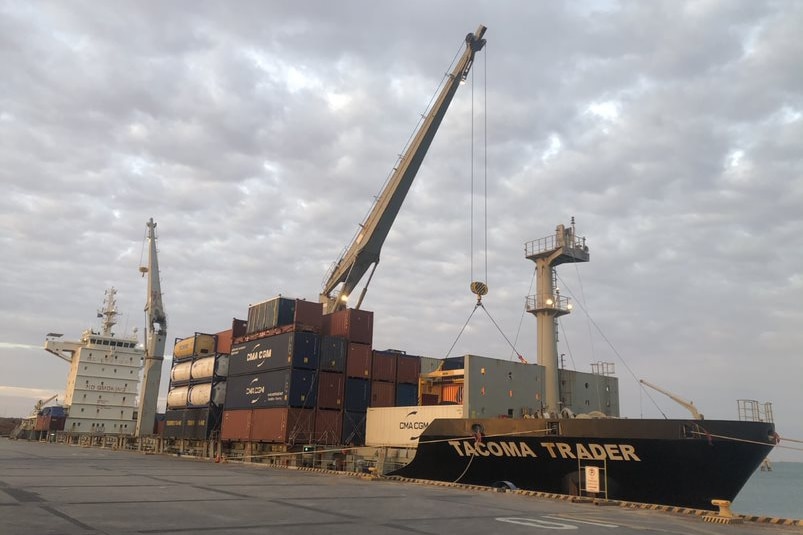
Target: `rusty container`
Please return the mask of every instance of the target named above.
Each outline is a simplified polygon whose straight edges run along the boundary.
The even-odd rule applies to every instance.
[[[232,342],[233,338],[233,329],[223,331],[216,333],[217,341],[217,346],[216,351],[220,354],[229,354],[231,351]]]
[[[246,442],[250,440],[251,417],[252,410],[248,409],[241,410],[227,410],[223,412],[221,431],[221,439],[228,441],[239,441]]]
[[[271,408],[267,409],[254,409],[251,418],[251,434],[250,441],[261,442],[291,444],[300,444],[309,443],[313,437],[315,421],[315,409],[284,408]]]
[[[343,337],[350,341],[369,345],[372,343],[373,327],[373,312],[369,311],[353,309],[347,309],[323,316],[323,334],[327,335]]]
[[[348,341],[342,337],[323,335],[320,339],[320,347],[319,354],[320,370],[325,371],[340,372],[344,372],[348,347]]]
[[[396,382],[400,384],[413,384],[417,385],[421,371],[421,357],[409,355],[401,354],[397,356],[397,367]]]
[[[371,386],[371,396],[370,407],[391,407],[395,406],[395,402],[396,392],[395,383],[384,382],[380,381],[372,381]]]
[[[351,342],[348,345],[346,360],[346,376],[351,377],[366,379],[370,378],[372,368],[371,363],[372,352],[370,345]]]
[[[343,406],[344,380],[344,375],[340,373],[326,372],[321,371],[318,376],[318,391],[317,404],[318,408],[327,409],[338,409],[342,410]]]
[[[316,412],[313,442],[319,444],[332,445],[341,443],[343,415],[342,411],[336,410],[327,410],[319,408]]]
[[[371,376],[372,380],[377,381],[396,382],[397,352],[378,351],[374,350],[372,357],[372,372]]]

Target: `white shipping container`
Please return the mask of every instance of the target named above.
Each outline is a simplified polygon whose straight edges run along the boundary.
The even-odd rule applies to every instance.
[[[417,447],[418,439],[431,421],[437,418],[463,418],[463,405],[433,405],[431,406],[388,407],[378,408],[369,408],[367,412],[365,446]]]

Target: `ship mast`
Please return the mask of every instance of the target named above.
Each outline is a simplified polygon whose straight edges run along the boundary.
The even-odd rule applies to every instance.
[[[148,274],[147,302],[145,308],[146,315],[145,352],[144,372],[142,386],[140,394],[135,436],[152,435],[155,419],[167,331],[166,315],[163,307],[158,264],[155,229],[157,225],[152,218],[146,224],[148,230],[149,252],[148,266],[139,268],[143,275]]]
[[[112,330],[113,326],[117,323],[116,319],[119,314],[116,305],[116,295],[117,291],[113,286],[105,292],[104,307],[102,311],[98,311],[98,317],[103,318],[101,335],[105,336],[113,336]]]
[[[560,401],[557,341],[557,318],[570,313],[572,306],[567,297],[561,296],[556,281],[555,265],[570,262],[586,262],[590,260],[589,251],[584,238],[577,237],[575,233],[574,217],[569,228],[561,224],[557,226],[555,235],[548,236],[525,244],[525,256],[536,263],[536,295],[527,297],[526,310],[537,317],[537,348],[538,364],[545,368],[545,392],[544,409],[551,413],[561,413]]]

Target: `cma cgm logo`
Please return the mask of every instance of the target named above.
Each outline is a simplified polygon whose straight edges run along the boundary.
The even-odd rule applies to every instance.
[[[411,417],[418,415],[418,411],[412,411],[406,415],[404,420],[399,422],[399,426],[400,430],[410,430],[419,431],[419,433],[411,436],[409,440],[415,440],[419,439],[421,434],[420,432],[427,428],[430,422],[411,419]]]
[[[254,361],[258,361],[256,367],[259,368],[264,364],[265,360],[271,358],[272,354],[272,349],[270,348],[262,350],[258,350],[261,344],[256,344],[252,350],[246,354],[246,361],[249,362]]]
[[[261,395],[265,393],[265,385],[259,385],[259,378],[253,378],[250,382],[246,389],[246,396],[253,396],[249,403],[253,404],[258,403]]]

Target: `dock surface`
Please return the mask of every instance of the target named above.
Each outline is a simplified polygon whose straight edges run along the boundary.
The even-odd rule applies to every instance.
[[[580,503],[499,492],[434,486],[395,481],[366,479],[349,475],[214,462],[162,455],[0,439],[0,531],[3,535],[24,534],[92,535],[97,534],[299,534],[324,533],[328,535],[405,534],[535,534],[571,532],[581,534],[699,533],[760,534],[803,533],[802,527],[759,522],[725,525],[707,522],[696,515]]]

